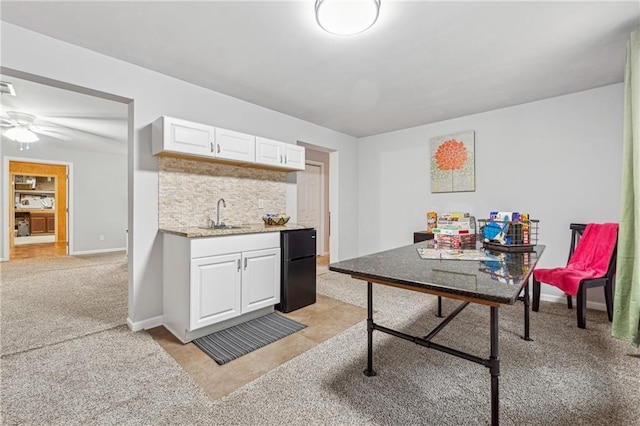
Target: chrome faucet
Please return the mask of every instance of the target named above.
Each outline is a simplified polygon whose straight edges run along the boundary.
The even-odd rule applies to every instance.
[[[222,224],[220,221],[219,214],[220,216],[220,202],[222,202],[224,208],[225,207],[226,209],[226,204],[224,199],[222,198],[220,198],[217,203],[216,220],[216,221],[213,226],[214,228],[223,227],[225,226],[223,222]]]

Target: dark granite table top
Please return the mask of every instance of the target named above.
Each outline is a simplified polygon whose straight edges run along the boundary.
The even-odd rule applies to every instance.
[[[330,264],[329,269],[333,271],[348,274],[362,279],[414,288],[419,291],[430,292],[444,296],[467,298],[479,303],[498,304],[514,304],[524,284],[528,283],[529,278],[544,249],[542,245],[535,246],[533,252],[519,253],[487,251],[499,259],[495,261],[482,261],[422,259],[417,251],[417,247],[433,247],[433,241],[426,241],[411,245]]]

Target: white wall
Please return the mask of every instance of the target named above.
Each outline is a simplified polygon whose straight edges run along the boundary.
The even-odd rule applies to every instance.
[[[300,140],[336,151],[332,153],[332,209],[334,213],[332,234],[335,238],[331,255],[334,260],[355,256],[357,251],[357,142],[355,138],[157,73],[6,23],[2,21],[2,66],[132,99],[134,103],[132,122],[133,140],[129,147],[129,220],[128,227],[131,238],[129,249],[129,320],[135,326],[150,324],[162,314],[161,269],[161,236],[157,231],[158,181],[157,158],[151,155],[151,136],[150,123],[164,114],[293,143]]]
[[[530,212],[531,218],[540,220],[540,243],[547,246],[539,265],[547,268],[566,265],[570,236],[568,225],[572,222],[618,222],[620,213],[623,104],[623,84],[615,84],[597,89],[360,139],[359,144],[359,252],[363,254],[412,243],[412,232],[426,228],[425,212],[467,211],[479,218],[486,218],[491,210]],[[476,192],[431,194],[430,189],[429,138],[466,130],[475,130],[476,174]],[[604,300],[600,290],[591,290],[589,300]],[[543,292],[552,295],[561,295],[549,286],[543,286]]]
[[[41,136],[40,141],[32,145],[30,150],[19,151],[19,144],[2,137],[2,155],[8,157],[54,161],[72,164],[73,172],[73,191],[70,195],[73,218],[70,246],[74,253],[105,251],[125,248],[125,231],[127,227],[127,162],[126,153],[119,154],[82,150],[83,151],[56,148],[55,141],[48,141],[45,136]],[[0,176],[0,188],[4,188],[4,172]],[[99,240],[100,235],[104,235],[104,240]]]

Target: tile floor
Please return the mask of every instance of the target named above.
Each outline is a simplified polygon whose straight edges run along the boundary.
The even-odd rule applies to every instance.
[[[240,387],[258,378],[273,369],[360,322],[366,319],[366,309],[345,303],[322,295],[317,295],[317,303],[284,315],[308,326],[304,329],[221,366],[214,361],[192,343],[183,344],[162,326],[149,330],[152,337],[169,353],[212,399],[218,399],[229,394]]]

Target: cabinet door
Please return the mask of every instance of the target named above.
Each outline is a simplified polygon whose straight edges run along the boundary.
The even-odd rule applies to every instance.
[[[41,234],[46,233],[46,217],[39,215],[34,215],[32,214],[30,218],[30,235]]]
[[[294,170],[305,170],[305,148],[301,146],[291,144],[283,143],[282,146],[282,151],[284,159],[284,167]]]
[[[255,136],[224,129],[216,128],[215,131],[215,157],[221,159],[225,159],[244,162],[255,163]]]
[[[265,307],[274,305],[280,302],[280,248],[267,249],[247,252],[242,253],[243,260],[242,281],[242,312],[245,313]]]
[[[191,261],[190,282],[190,330],[192,330],[216,323],[220,321],[235,317],[241,314],[241,253],[195,259]]]
[[[256,163],[274,166],[283,166],[283,156],[281,153],[281,142],[256,136]]]
[[[46,219],[46,229],[47,233],[55,233],[55,215],[48,215]]]
[[[187,121],[168,117],[163,117],[163,150],[177,153],[181,153],[209,157],[213,157],[213,146],[215,139],[215,128],[207,125]]]

